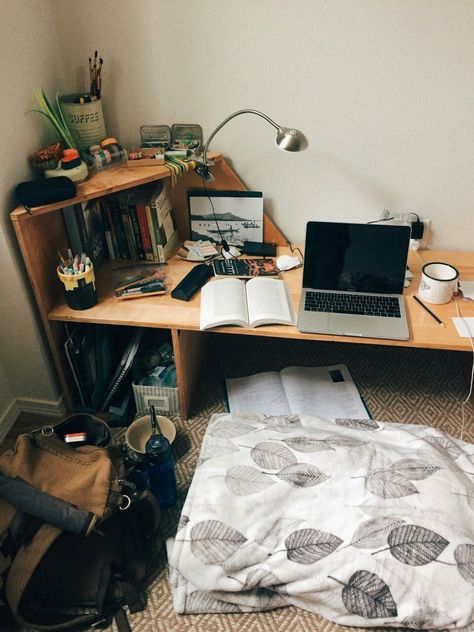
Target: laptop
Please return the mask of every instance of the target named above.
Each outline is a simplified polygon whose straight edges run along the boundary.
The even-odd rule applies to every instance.
[[[402,293],[404,284],[411,229],[408,225],[373,224],[312,221],[307,222],[302,290],[297,325],[298,331],[305,332],[387,339],[406,340],[410,338]]]

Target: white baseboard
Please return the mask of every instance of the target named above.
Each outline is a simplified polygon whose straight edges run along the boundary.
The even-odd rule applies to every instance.
[[[18,398],[12,401],[10,405],[4,413],[0,415],[0,442],[3,440],[18,418],[21,413],[25,413],[43,416],[50,416],[54,418],[63,416],[66,411],[66,407],[62,397],[56,401],[49,401]]]

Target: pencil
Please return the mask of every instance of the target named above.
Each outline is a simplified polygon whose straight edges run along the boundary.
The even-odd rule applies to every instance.
[[[415,295],[413,295],[414,300],[432,316],[442,327],[445,327],[445,325],[441,319],[433,312]]]

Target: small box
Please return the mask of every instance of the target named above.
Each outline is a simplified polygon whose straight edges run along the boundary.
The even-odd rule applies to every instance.
[[[133,383],[132,387],[136,405],[137,414],[148,414],[151,405],[154,405],[156,412],[163,415],[177,415],[179,412],[179,401],[178,388],[168,387],[142,385]]]
[[[142,147],[128,150],[127,162],[127,166],[135,167],[144,166],[156,166],[164,164],[165,158],[164,147]]]

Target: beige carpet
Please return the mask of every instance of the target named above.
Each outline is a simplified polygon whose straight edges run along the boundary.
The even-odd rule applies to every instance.
[[[178,430],[175,446],[177,461],[176,467],[179,489],[178,507],[165,511],[162,521],[163,538],[174,535],[179,514],[192,478],[207,420],[212,413],[226,410],[223,377],[231,377],[295,365],[318,366],[343,363],[347,365],[373,418],[380,420],[431,425],[459,438],[461,427],[461,402],[467,396],[472,358],[469,354],[351,344],[294,342],[227,335],[210,335],[207,365],[202,367],[202,378],[193,401],[193,409],[188,420],[173,418]],[[129,617],[133,632],[285,632],[313,632],[317,630],[340,632],[344,629],[314,614],[292,607],[261,613],[216,615],[176,615],[173,610],[171,594],[167,579],[166,560],[163,556],[163,567],[157,578],[150,587],[147,609]],[[466,418],[463,439],[474,443],[474,419],[472,403],[465,407]],[[113,624],[108,631],[117,630]]]

